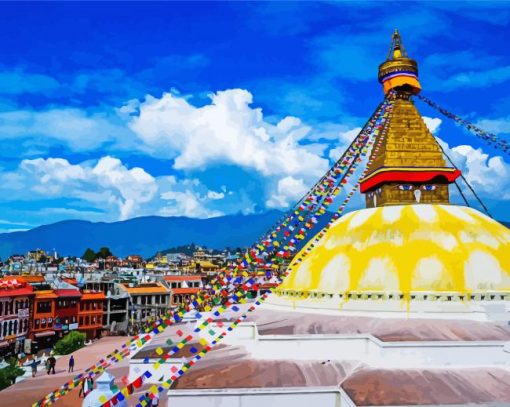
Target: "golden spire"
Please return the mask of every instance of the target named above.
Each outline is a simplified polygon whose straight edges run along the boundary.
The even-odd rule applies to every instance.
[[[403,45],[401,36],[396,28],[392,36],[392,42],[385,62],[379,66],[379,82],[383,84],[385,94],[390,90],[396,88],[400,88],[410,93],[416,94],[420,92],[421,86],[418,80],[418,67],[416,61],[408,57],[407,53]]]

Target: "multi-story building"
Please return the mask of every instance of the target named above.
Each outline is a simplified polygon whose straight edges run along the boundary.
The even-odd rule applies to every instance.
[[[101,337],[103,327],[104,307],[106,297],[103,292],[99,291],[86,290],[82,290],[82,295],[79,303],[78,318],[79,330],[87,334],[87,339],[97,339]]]
[[[33,342],[34,349],[39,350],[51,346],[55,341],[56,337],[54,328],[54,324],[56,307],[56,301],[58,297],[52,289],[45,289],[43,290],[36,290],[35,294],[33,312],[31,320],[31,334],[30,336]]]
[[[169,308],[170,298],[170,291],[163,283],[158,281],[159,282],[143,283],[136,285],[132,283],[126,284],[124,283],[120,284],[120,288],[129,294],[130,300],[130,309],[132,322],[145,322],[149,317],[156,318],[167,309]]]
[[[33,299],[33,287],[26,283],[23,279],[14,277],[5,277],[0,280],[0,354],[4,355],[17,349],[21,348],[24,344],[25,339],[27,339],[30,329],[30,322]]]
[[[103,323],[103,328],[114,333],[127,332],[128,328],[129,314],[129,294],[124,290],[120,289],[119,284],[112,278],[97,276],[97,278],[87,280],[84,286],[85,289],[101,291],[106,295]]]
[[[202,277],[197,275],[183,275],[179,276],[164,276],[163,278],[170,288],[171,294],[170,306],[177,306],[190,300],[191,296],[197,294],[199,290],[203,287]]]
[[[61,283],[59,288],[55,289],[54,291],[57,296],[55,314],[54,329],[58,338],[60,338],[70,331],[75,330],[79,328],[78,319],[79,307],[79,303],[82,295],[77,288],[65,283]]]

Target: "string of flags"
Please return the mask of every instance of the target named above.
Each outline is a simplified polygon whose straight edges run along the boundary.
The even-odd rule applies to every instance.
[[[475,125],[469,122],[441,107],[436,103],[425,97],[420,94],[416,96],[433,108],[437,110],[445,116],[453,120],[466,128],[474,134],[485,141],[487,144],[492,146],[506,153],[510,153],[510,145],[507,141],[502,139],[498,137],[494,134],[486,131]]]
[[[165,354],[161,348],[157,349],[156,353],[162,356],[160,360],[153,364],[153,368],[157,369],[163,363],[174,354],[176,353],[192,340],[192,335],[188,335],[169,351]],[[104,402],[103,406],[108,406],[115,405],[119,398],[123,399],[127,397],[131,394],[128,386],[120,391],[111,399]],[[199,354],[196,358],[195,362],[191,361],[189,366],[185,366],[178,371],[178,374],[174,374],[166,383],[169,384],[181,375],[205,354],[208,351],[206,347],[205,351],[202,350],[203,354]],[[391,110],[389,106],[384,106],[383,113],[380,120],[376,120],[375,123],[379,125],[378,129],[385,128],[382,119],[387,119]],[[237,326],[238,323],[246,318],[247,314],[243,314],[221,335],[219,341]],[[252,312],[267,296],[269,294],[265,294],[260,298],[249,308],[248,312]],[[209,318],[197,327],[194,332],[198,332],[205,328],[213,319]],[[151,389],[151,394],[156,394],[166,388],[164,384],[158,386],[153,386]],[[225,306],[221,306],[215,313],[218,317],[226,308]],[[360,154],[367,154],[369,145],[365,145],[360,152]],[[142,396],[139,406],[144,406],[148,403]],[[135,379],[134,383],[144,379],[146,373]],[[239,308],[232,304],[232,310],[238,312]],[[380,146],[384,137],[381,136],[377,145]],[[268,288],[270,292],[274,291],[277,287]],[[279,284],[282,280],[281,276],[278,276],[278,282]],[[346,201],[348,201],[353,194],[349,194]],[[208,334],[214,334],[214,331],[210,330]],[[194,354],[193,349],[197,351],[196,347],[191,349]],[[199,341],[205,341],[202,337]],[[356,189],[359,185],[359,180],[357,184]],[[333,219],[329,222],[332,223]]]
[[[361,161],[373,142],[372,137],[377,135],[382,128],[381,120],[387,117],[392,100],[391,93],[373,115],[350,147],[342,157],[299,204],[295,210],[261,242],[248,252],[231,273],[221,273],[218,279],[212,282],[211,293],[201,292],[188,304],[184,305],[175,311],[168,311],[158,320],[147,327],[144,334],[136,336],[124,344],[120,350],[116,350],[38,402],[32,406],[48,406],[80,384],[85,377],[97,375],[113,364],[127,357],[130,353],[142,347],[167,327],[182,320],[185,313],[192,310],[210,311],[213,297],[219,295],[225,303],[213,314],[217,317],[229,307],[235,311],[235,302],[246,302],[245,294],[249,291],[258,288],[254,278],[249,278],[245,281],[235,274],[240,272],[243,278],[250,277],[246,270],[258,265],[267,268],[265,279],[276,277],[280,283],[286,273],[278,274],[279,265],[275,265],[274,258],[291,258],[298,240],[303,240],[310,229],[318,222],[318,218],[325,213],[327,208],[333,201]],[[199,330],[204,329],[208,324],[201,324]],[[166,353],[165,358],[171,357]],[[289,245],[282,245],[287,241]]]

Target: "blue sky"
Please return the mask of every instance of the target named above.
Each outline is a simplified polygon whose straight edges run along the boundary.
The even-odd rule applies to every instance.
[[[423,94],[507,140],[510,135],[510,24],[509,3],[412,2],[396,3],[110,3],[4,3],[0,4],[0,188],[0,231],[18,230],[69,218],[110,221],[152,214],[203,217],[288,207],[327,169],[381,100],[383,91],[377,81],[377,66],[385,59],[393,29],[398,26],[409,54],[418,61]],[[418,108],[494,214],[498,219],[509,220],[510,159],[417,101]],[[362,200],[357,196],[351,208],[360,207]]]

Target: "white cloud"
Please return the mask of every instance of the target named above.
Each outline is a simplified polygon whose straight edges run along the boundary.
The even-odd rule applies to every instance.
[[[162,200],[169,201],[167,205],[160,209],[159,214],[165,216],[184,216],[200,218],[209,218],[224,215],[223,212],[216,210],[210,210],[205,207],[204,202],[205,198],[197,194],[190,190],[186,190],[182,192],[178,191],[168,191],[160,195]]]
[[[0,112],[0,140],[16,141],[17,144],[24,143],[25,147],[21,153],[26,154],[33,150],[32,153],[43,152],[47,151],[48,146],[63,145],[73,151],[91,151],[108,144],[125,149],[133,146],[135,138],[124,122],[120,111],[116,113],[90,113],[83,110],[72,108],[55,108],[41,111],[23,110],[13,110]]]
[[[295,203],[299,199],[303,196],[308,189],[302,179],[298,179],[288,176],[283,178],[278,181],[276,191],[266,203],[267,207],[272,208],[280,208],[287,207]]]
[[[480,127],[487,131],[492,132],[496,134],[505,133],[510,133],[510,117],[494,119],[485,119],[475,123]]]
[[[510,200],[510,164],[504,161],[501,156],[495,156],[491,157],[480,148],[476,149],[469,145],[461,145],[451,148],[442,140],[438,139],[441,145],[457,167],[461,170],[465,178],[482,197],[498,198],[504,200]],[[463,183],[459,180],[461,187]]]
[[[78,164],[71,164],[68,160],[61,158],[41,158],[30,160],[22,160],[16,171],[0,174],[3,189],[14,199],[33,199],[38,197],[43,199],[60,198],[76,198],[92,204],[101,209],[106,209],[112,205],[117,208],[120,220],[135,216],[141,204],[151,201],[154,197],[158,188],[156,179],[142,169],[137,167],[129,169],[118,159],[108,156],[98,159],[97,163],[85,162]]]
[[[439,131],[442,120],[438,118],[432,118],[424,116],[423,115],[423,119],[430,132],[435,135]]]
[[[209,192],[208,190],[207,196],[209,199],[216,200],[220,200],[224,198],[225,197],[225,193],[223,192],[217,192],[210,190]]]
[[[201,107],[193,106],[184,98],[168,93],[164,94],[160,99],[149,97],[139,107],[139,116],[133,117],[130,127],[141,139],[150,153],[164,158],[175,159],[174,168],[184,170],[202,169],[212,164],[231,164],[254,170],[265,176],[320,176],[327,168],[328,164],[327,160],[309,151],[298,143],[309,133],[310,128],[294,117],[286,117],[274,125],[264,120],[261,108],[251,108],[252,96],[248,91],[240,89],[231,89],[211,94],[211,103]]]

